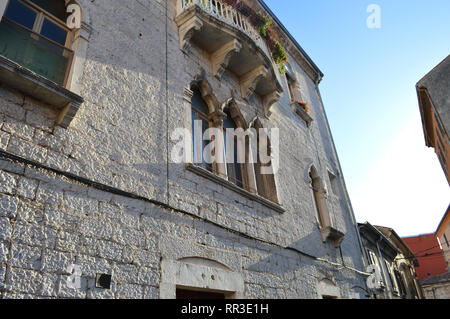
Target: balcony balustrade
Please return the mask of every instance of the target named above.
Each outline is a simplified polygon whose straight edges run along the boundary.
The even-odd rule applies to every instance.
[[[282,90],[279,72],[265,41],[247,17],[246,17],[233,7],[220,0],[177,0],[177,16],[175,20],[179,28],[180,48],[187,53],[193,45],[205,51],[210,58],[212,74],[220,79],[226,70],[233,74],[239,79],[242,97],[248,100],[253,94],[257,94],[261,99],[266,116],[270,114],[270,108],[280,97]]]

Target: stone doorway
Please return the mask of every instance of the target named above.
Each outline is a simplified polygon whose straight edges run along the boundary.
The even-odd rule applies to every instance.
[[[213,292],[209,291],[199,290],[192,290],[180,288],[176,288],[176,299],[187,300],[195,300],[199,299],[212,300],[221,300],[226,299],[226,297],[224,293]]]

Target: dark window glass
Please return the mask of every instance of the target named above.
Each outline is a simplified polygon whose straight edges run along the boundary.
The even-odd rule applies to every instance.
[[[4,16],[9,19],[14,21],[26,27],[27,28],[32,30],[37,16],[37,13],[22,3],[16,0],[10,0]]]
[[[193,110],[192,111],[192,125],[193,147],[194,163],[212,172],[213,171],[213,167],[212,163],[206,163],[211,161],[206,159],[205,160],[204,156],[203,151],[210,142],[210,140],[203,140],[204,133],[209,127],[209,123],[206,119],[206,117],[209,112],[208,107],[206,103],[203,99],[200,92],[197,88],[194,88],[192,97],[191,102]],[[202,121],[202,136],[197,137],[195,130],[195,121]],[[198,155],[197,148],[197,144],[201,139],[201,149],[202,153]]]
[[[48,12],[59,19],[64,22],[66,22],[67,18],[70,15],[66,12],[66,8],[65,1],[63,0],[30,0],[30,2],[32,2],[44,10]]]
[[[229,180],[233,183],[240,187],[243,187],[243,181],[242,176],[241,165],[238,161],[238,146],[237,139],[238,138],[234,137],[234,154],[232,163],[227,163],[227,171]],[[227,160],[227,134],[226,129],[236,129],[236,126],[233,120],[231,119],[229,113],[227,117],[228,118],[223,121],[224,137],[225,155]]]
[[[60,27],[56,24],[49,20],[45,18],[43,24],[41,32],[41,34],[47,38],[56,42],[64,46],[66,42],[67,35],[67,31]]]
[[[208,115],[209,113],[208,107],[205,101],[204,101],[200,92],[198,89],[194,89],[193,92],[194,93],[191,101],[192,105],[193,108],[202,113],[205,115]]]

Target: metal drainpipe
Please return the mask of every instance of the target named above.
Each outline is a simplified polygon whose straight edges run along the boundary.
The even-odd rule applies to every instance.
[[[382,240],[382,237],[380,236],[376,243],[377,248],[382,269],[384,278],[383,277],[386,286],[391,297],[391,299],[393,298],[393,294],[390,286],[389,283],[387,275],[387,271],[385,268],[384,258],[382,257],[381,250],[379,246],[379,244]]]

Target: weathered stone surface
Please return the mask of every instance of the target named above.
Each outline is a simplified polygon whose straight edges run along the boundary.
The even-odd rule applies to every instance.
[[[281,214],[253,199],[187,170],[184,164],[171,163],[170,155],[174,142],[168,138],[176,128],[190,129],[191,108],[183,95],[190,83],[204,71],[219,106],[234,95],[245,125],[250,125],[256,114],[263,114],[259,98],[242,99],[236,77],[225,69],[220,80],[210,74],[211,63],[195,45],[185,54],[179,48],[178,29],[174,19],[176,14],[175,1],[81,1],[93,30],[89,38],[84,69],[74,71],[83,75],[79,85],[84,101],[68,129],[55,125],[56,111],[5,86],[0,85],[0,148],[15,155],[126,193],[121,195],[68,178],[45,169],[0,159],[0,282],[5,286],[4,298],[156,298],[174,295],[174,287],[162,282],[165,261],[180,262],[187,259],[191,269],[207,269],[212,274],[232,272],[242,280],[241,298],[318,298],[316,287],[323,274],[333,278],[344,296],[348,296],[352,287],[364,287],[365,277],[351,270],[330,265],[283,248],[290,247],[310,255],[341,263],[340,253],[332,244],[322,243],[308,175],[311,164],[315,165],[325,184],[329,184],[327,168],[341,174],[316,84],[309,75],[311,71],[289,49],[287,54],[303,97],[309,104],[313,121],[309,127],[292,111],[285,81],[281,81],[284,91],[269,118],[259,117],[264,127],[280,129],[280,169],[276,175],[277,194],[285,212]],[[343,196],[329,200],[331,218],[338,230],[346,232],[341,248],[346,265],[362,270],[362,258],[348,203]],[[81,289],[67,287],[67,267],[72,264],[81,266]],[[111,290],[95,289],[96,274],[112,274]],[[198,282],[204,280],[219,285],[221,278],[200,278]],[[156,205],[154,201],[168,205],[171,209]],[[120,20],[127,20],[127,24],[116,24]]]
[[[0,194],[0,217],[14,217],[17,211],[18,204],[19,200],[17,198],[6,195],[4,195]]]

